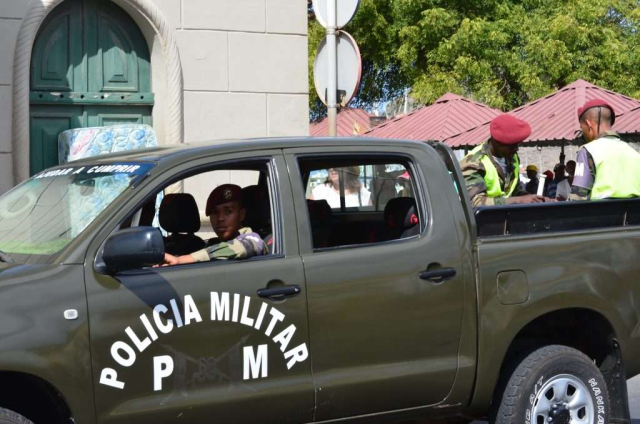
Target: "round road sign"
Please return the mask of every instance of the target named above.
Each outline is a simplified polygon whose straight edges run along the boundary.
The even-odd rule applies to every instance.
[[[340,107],[345,107],[353,98],[360,84],[361,74],[361,58],[359,49],[355,41],[351,35],[344,31],[339,31],[337,37],[337,46],[336,50],[337,54],[337,102]],[[314,81],[316,90],[320,99],[326,106],[327,102],[327,95],[328,79],[327,70],[328,66],[327,39],[326,36],[320,44],[314,65]]]
[[[352,18],[356,12],[359,6],[360,0],[312,0],[313,6],[317,21],[324,27],[327,28],[328,24],[327,9],[327,5],[328,1],[336,1],[336,24],[338,28],[345,26]]]

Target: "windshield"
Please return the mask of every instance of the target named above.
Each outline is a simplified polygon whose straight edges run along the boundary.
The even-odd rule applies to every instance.
[[[51,256],[62,249],[76,237],[125,190],[150,170],[155,165],[147,163],[116,163],[91,166],[61,167],[41,172],[0,197],[0,250],[4,255],[0,256],[0,260],[22,263],[27,262],[47,262]]]

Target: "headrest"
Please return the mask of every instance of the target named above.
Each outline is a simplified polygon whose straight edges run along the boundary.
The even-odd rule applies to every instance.
[[[327,201],[323,199],[319,200],[311,200],[307,199],[307,204],[309,215],[310,226],[312,233],[312,239],[314,248],[322,248],[330,246],[331,238],[331,224],[332,210]]]
[[[256,231],[264,227],[270,226],[271,222],[271,216],[269,198],[267,189],[256,185],[253,185],[242,188],[243,204],[246,210],[244,225],[250,227]]]
[[[317,221],[325,222],[330,220],[332,214],[332,210],[327,200],[322,199],[320,200],[311,200],[307,199],[307,205],[309,212],[310,219],[312,222]]]
[[[193,196],[187,193],[166,194],[162,201],[159,212],[159,221],[162,228],[168,232],[173,233],[194,233],[200,230],[200,219],[197,205]]]
[[[384,213],[384,219],[390,229],[405,230],[413,227],[419,223],[415,199],[411,197],[403,197],[399,198],[393,198],[386,205]]]

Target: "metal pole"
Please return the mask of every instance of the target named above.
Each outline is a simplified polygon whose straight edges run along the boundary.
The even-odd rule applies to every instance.
[[[336,4],[337,0],[329,0],[327,3],[327,41],[328,63],[327,108],[328,106],[328,135],[334,138],[337,134],[337,46],[336,27],[337,23],[336,10]]]

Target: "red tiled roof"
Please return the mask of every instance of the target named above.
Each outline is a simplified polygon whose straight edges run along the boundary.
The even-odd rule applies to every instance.
[[[597,98],[604,99],[612,105],[618,115],[640,106],[640,101],[602,88],[582,80],[577,80],[571,84],[549,95],[534,101],[514,110],[508,113],[528,122],[532,128],[532,134],[524,142],[533,142],[554,144],[564,140],[569,141],[576,139],[576,134],[580,129],[577,117],[577,110],[587,101]],[[452,136],[444,140],[445,144],[452,147],[471,146],[479,144],[489,139],[489,119],[476,127]]]
[[[414,140],[436,140],[441,141],[448,137],[476,126],[491,119],[501,113],[500,111],[451,93],[446,93],[431,105],[423,107],[406,115],[401,116],[378,126],[367,132],[364,136],[383,138],[396,138]]]
[[[633,134],[640,133],[640,106],[624,113],[616,115],[616,121],[612,129],[621,134]]]
[[[337,117],[337,136],[352,136],[361,134],[367,131],[371,128],[369,119],[371,115],[362,109],[350,108],[339,110]],[[324,137],[328,136],[328,118],[325,117],[324,119],[310,124],[310,136],[320,137]]]

